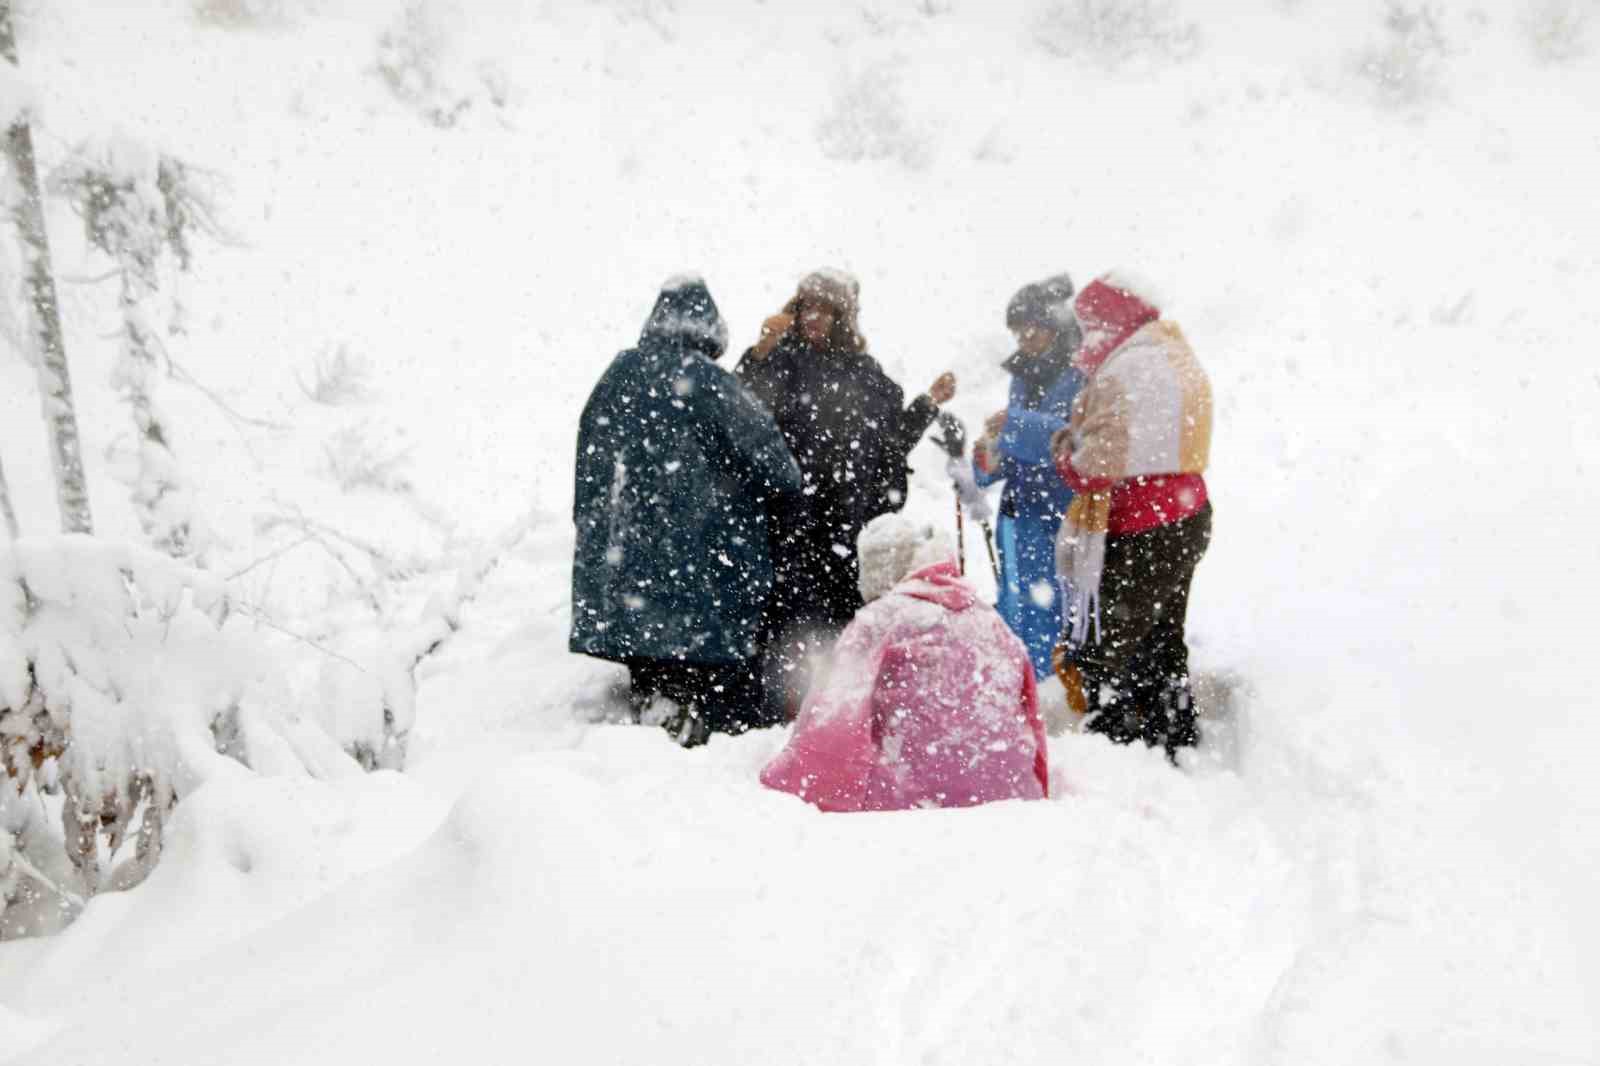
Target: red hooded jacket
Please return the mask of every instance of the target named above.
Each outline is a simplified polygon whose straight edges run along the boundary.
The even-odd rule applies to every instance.
[[[768,787],[793,793],[829,812],[966,806],[999,800],[1045,798],[1049,793],[1046,737],[1037,708],[1036,684],[1026,648],[991,607],[982,602],[951,560],[915,572],[858,613],[837,643],[833,670],[810,691],[787,746],[762,771],[761,780]]]

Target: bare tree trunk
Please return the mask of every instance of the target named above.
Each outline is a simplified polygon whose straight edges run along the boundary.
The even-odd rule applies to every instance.
[[[43,206],[29,123],[25,114],[13,123],[6,135],[6,152],[16,176],[19,194],[11,212],[21,243],[31,337],[38,361],[44,416],[51,439],[51,452],[63,530],[72,534],[93,532],[87,484],[82,465],[81,446],[61,326]],[[0,0],[0,54],[14,66],[19,65],[13,24],[11,0]]]
[[[20,536],[18,524],[16,519],[4,470],[3,462],[0,462],[0,521],[3,521],[6,531],[11,542],[17,541]]]

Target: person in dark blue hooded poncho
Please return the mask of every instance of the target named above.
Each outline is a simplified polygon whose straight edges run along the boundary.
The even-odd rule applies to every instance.
[[[974,454],[974,475],[983,487],[1004,480],[997,534],[1001,568],[997,610],[1027,647],[1038,678],[1055,676],[1050,656],[1063,630],[1063,592],[1055,571],[1055,540],[1073,493],[1056,471],[1050,448],[1051,437],[1068,424],[1075,399],[1085,377],[1072,363],[1081,342],[1081,332],[1072,310],[1073,284],[1065,274],[1022,287],[1007,306],[1007,324],[1018,340],[1018,350],[1003,364],[1012,376],[1008,407],[990,417]]]
[[[629,666],[635,711],[669,726],[682,744],[698,743],[710,731],[739,731],[766,723],[755,670],[765,600],[774,585],[767,516],[773,505],[801,496],[802,478],[771,415],[733,376],[713,363],[726,349],[727,329],[703,280],[684,276],[664,285],[636,347],[619,353],[594,388],[581,416],[577,445],[574,505],[576,544],[572,583],[571,650]]]

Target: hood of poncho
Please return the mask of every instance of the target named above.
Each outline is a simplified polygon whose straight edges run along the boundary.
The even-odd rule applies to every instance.
[[[728,330],[704,280],[694,275],[681,275],[668,280],[663,286],[641,334],[640,347],[663,343],[679,345],[698,352],[711,359],[718,359],[727,348]]]
[[[893,589],[893,593],[932,603],[953,612],[967,611],[977,603],[977,592],[960,574],[957,563],[951,559],[922,568],[910,575]]]

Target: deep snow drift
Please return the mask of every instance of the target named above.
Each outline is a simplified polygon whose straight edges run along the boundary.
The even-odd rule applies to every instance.
[[[326,529],[382,550],[395,613],[430,591],[403,576],[494,560],[458,634],[424,665],[408,769],[318,781],[218,779],[181,802],[161,866],[138,890],[100,896],[64,934],[0,944],[0,1062],[558,1061],[799,1062],[1593,1063],[1600,1060],[1600,787],[1592,771],[1593,684],[1585,650],[1596,565],[1600,285],[1599,4],[1435,4],[1431,20],[1395,18],[1381,4],[887,0],[744,4],[675,0],[511,4],[382,0],[66,0],[26,7],[19,48],[45,110],[39,137],[46,167],[81,138],[119,128],[216,172],[233,244],[200,251],[174,356],[232,412],[182,382],[163,386],[178,458],[217,540],[214,569],[289,628],[325,638],[368,609]],[[1052,801],[911,814],[826,817],[755,782],[781,731],[680,751],[654,731],[614,725],[616,671],[565,654],[571,443],[582,398],[613,352],[632,342],[663,277],[703,272],[742,347],[805,271],[826,263],[862,277],[864,331],[888,370],[913,390],[953,367],[969,424],[1003,403],[1004,302],[1024,280],[1126,266],[1156,279],[1213,380],[1218,406],[1211,484],[1218,525],[1190,607],[1196,668],[1235,683],[1234,719],[1184,771],[1093,737],[1052,737]],[[105,293],[68,283],[64,298],[100,531],[137,537],[124,486],[127,420],[110,390]],[[25,533],[49,533],[55,516],[32,369],[0,348],[0,447]],[[318,403],[314,363],[342,351],[371,367],[366,390]],[[910,507],[943,521],[951,502],[938,450],[922,446]],[[93,276],[71,213],[50,218],[64,273]]]

